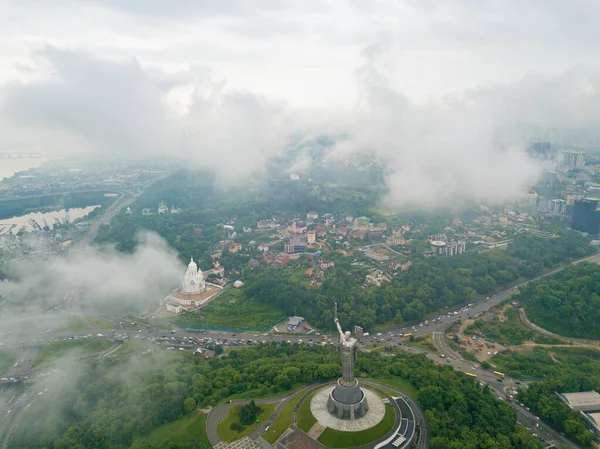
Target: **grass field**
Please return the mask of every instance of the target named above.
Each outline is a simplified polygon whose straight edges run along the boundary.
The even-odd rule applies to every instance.
[[[508,345],[519,345],[528,340],[532,340],[536,336],[536,332],[526,326],[521,320],[519,316],[519,312],[515,309],[507,309],[504,313],[507,321],[500,322],[495,315],[492,319],[484,318],[478,319],[465,330],[465,334],[471,334],[478,330],[482,332],[488,340],[496,341]]]
[[[433,343],[432,335],[431,334],[424,336],[416,336],[413,342],[407,343],[408,345],[417,347],[424,350],[436,352],[439,352],[435,345]]]
[[[195,442],[199,443],[197,447],[212,448],[205,429],[206,415],[199,412],[196,412],[173,422],[163,425],[155,429],[146,439],[150,441],[163,442],[163,447],[167,447],[168,442],[173,442],[183,447],[188,447],[181,445],[190,444]]]
[[[104,319],[100,318],[96,316],[86,316],[87,321],[93,326],[97,328],[106,329],[113,329],[114,325],[108,321]]]
[[[105,339],[92,339],[88,340],[70,340],[51,343],[44,345],[35,360],[32,366],[38,366],[53,360],[71,351],[80,351],[82,355],[88,355],[103,351],[112,346],[112,342]]]
[[[363,380],[369,381],[380,382],[378,383],[386,384],[403,392],[416,401],[417,389],[410,382],[405,379],[398,377],[392,376],[373,379],[375,378],[366,378]]]
[[[272,444],[290,427],[292,419],[292,414],[295,407],[302,396],[302,393],[300,393],[285,404],[275,422],[270,427],[268,431],[263,434],[263,438],[267,441]]]
[[[236,289],[229,289],[204,307],[197,313],[194,312],[184,313],[173,319],[177,325],[187,326],[203,326],[219,328],[243,329],[247,328],[254,329],[263,329],[271,325],[284,318],[284,314],[270,306],[262,305],[258,301],[246,298],[242,295],[243,291]]]
[[[309,395],[306,398],[299,408],[297,418],[297,424],[298,428],[305,432],[309,431],[316,421],[316,418],[312,414],[310,410],[310,404],[312,397],[318,392],[314,392]]]
[[[238,421],[239,417],[239,411],[242,405],[232,407],[227,417],[217,425],[217,434],[221,440],[229,442],[234,440],[238,440],[249,434],[257,428],[261,424],[259,423],[254,423],[250,425],[244,426],[242,431],[240,432],[230,429],[231,424]],[[269,418],[269,417],[273,412],[275,407],[271,404],[257,404],[263,411],[258,415],[258,419],[262,422]]]
[[[88,325],[78,316],[69,316],[67,322],[62,326],[55,330],[59,332],[65,332],[69,331],[76,332],[89,329]]]
[[[0,352],[0,375],[3,375],[9,372],[10,368],[17,358],[17,354],[10,350],[6,349],[2,349]]]
[[[357,432],[344,432],[328,428],[319,436],[318,441],[327,447],[332,448],[349,448],[367,444],[376,440],[386,435],[392,428],[395,422],[396,416],[394,408],[386,404],[384,417],[380,423],[369,429]]]

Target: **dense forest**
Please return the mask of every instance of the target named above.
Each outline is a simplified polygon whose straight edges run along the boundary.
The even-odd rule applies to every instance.
[[[600,265],[593,263],[581,263],[567,268],[552,276],[530,284],[522,288],[519,297],[526,310],[528,318],[536,324],[550,331],[561,335],[589,339],[600,339],[600,322],[598,318],[600,314]]]
[[[244,294],[276,307],[289,315],[301,313],[315,326],[323,328],[332,326],[334,302],[338,302],[341,322],[345,324],[358,324],[370,330],[374,324],[393,321],[398,324],[418,320],[428,313],[467,302],[481,295],[488,294],[521,278],[532,277],[569,260],[582,257],[591,252],[586,240],[576,233],[565,233],[549,241],[533,236],[515,235],[513,246],[509,250],[480,253],[468,253],[460,257],[446,258],[416,258],[408,272],[400,273],[389,283],[385,283],[380,287],[363,287],[359,273],[349,262],[336,264],[334,273],[328,275],[324,283],[318,288],[310,288],[301,283],[291,282],[285,271],[263,269],[251,274],[247,280]]]
[[[340,375],[339,356],[332,348],[317,346],[264,344],[230,352],[226,357],[207,362],[199,358],[178,354],[163,355],[136,359],[131,362],[108,362],[96,361],[82,367],[82,372],[67,380],[65,388],[54,388],[34,405],[9,445],[10,449],[23,448],[107,448],[114,449],[137,448],[158,449],[179,447],[170,441],[151,441],[147,436],[156,428],[191,412],[197,407],[213,406],[235,394],[251,399],[256,395],[277,394],[290,389],[295,384],[335,378]],[[424,411],[430,428],[430,449],[505,449],[514,448],[537,449],[541,447],[538,441],[522,427],[516,425],[516,413],[505,403],[497,400],[487,387],[481,388],[477,382],[447,367],[439,367],[422,355],[402,354],[387,358],[375,352],[362,353],[357,361],[356,374],[373,378],[399,376],[411,382],[417,388],[417,399]]]

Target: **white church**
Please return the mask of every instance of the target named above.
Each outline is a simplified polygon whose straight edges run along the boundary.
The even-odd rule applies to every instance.
[[[201,306],[218,293],[221,287],[214,285],[207,285],[204,275],[192,258],[187,268],[178,288],[173,290],[162,302],[168,312],[178,314],[183,310],[192,310]]]

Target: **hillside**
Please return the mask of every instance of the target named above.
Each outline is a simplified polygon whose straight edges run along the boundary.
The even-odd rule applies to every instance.
[[[520,293],[519,298],[527,313],[528,318],[534,323],[552,332],[566,336],[589,339],[600,339],[600,323],[597,318],[600,314],[600,265],[588,263],[582,263],[567,268],[557,274],[524,287]]]

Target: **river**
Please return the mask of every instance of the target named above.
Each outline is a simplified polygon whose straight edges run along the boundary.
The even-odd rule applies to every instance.
[[[30,159],[25,158],[21,159],[0,159],[0,180],[7,178],[9,178],[18,172],[27,170],[32,168],[36,168],[49,161],[49,159],[41,158],[32,158]]]
[[[32,231],[36,228],[32,223],[32,221],[41,227],[47,226],[52,229],[57,221],[61,223],[68,222],[70,223],[86,216],[100,206],[97,205],[80,208],[63,209],[44,213],[40,212],[31,213],[21,216],[0,220],[0,234],[5,234],[9,232],[16,234],[23,226],[28,231]]]

